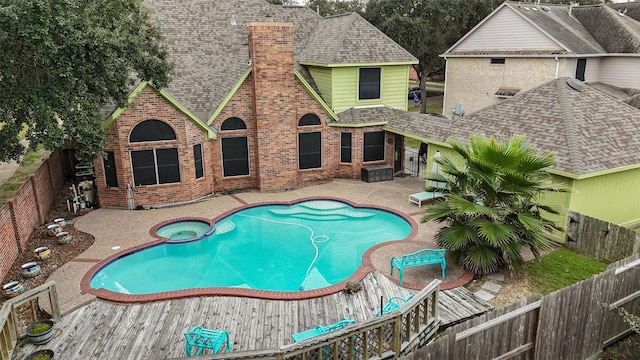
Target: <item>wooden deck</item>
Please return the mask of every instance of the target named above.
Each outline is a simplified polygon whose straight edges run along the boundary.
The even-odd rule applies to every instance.
[[[44,348],[53,349],[58,359],[165,359],[185,357],[183,332],[188,331],[192,326],[201,325],[207,328],[228,330],[233,344],[233,351],[255,350],[275,348],[292,343],[291,334],[322,324],[334,323],[344,317],[354,319],[357,323],[372,318],[379,309],[381,295],[385,301],[392,296],[406,296],[410,294],[408,290],[397,286],[377,271],[367,275],[363,281],[363,290],[355,294],[340,293],[320,298],[296,301],[279,301],[232,297],[201,297],[131,305],[123,305],[97,300],[63,317],[57,325],[54,339],[47,345],[36,347],[23,341],[14,351],[12,359],[21,359],[32,351]],[[491,310],[491,306],[477,299],[464,288],[440,291],[439,304],[442,327]]]

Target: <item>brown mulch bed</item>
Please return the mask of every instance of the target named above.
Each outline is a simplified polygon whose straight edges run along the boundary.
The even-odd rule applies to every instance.
[[[71,195],[70,182],[57,192],[53,203],[45,219],[45,224],[35,229],[26,243],[25,250],[20,253],[4,278],[2,284],[14,281],[20,281],[25,291],[32,289],[45,283],[47,279],[55,270],[76,257],[92,245],[95,240],[93,236],[76,230],[73,224],[73,219],[92,211],[91,209],[81,210],[75,213],[68,211],[66,201]],[[71,234],[71,240],[66,244],[59,244],[56,238],[47,234],[47,225],[52,225],[55,218],[65,218],[68,223],[63,229]],[[24,263],[37,261],[40,267],[40,275],[32,278],[25,278],[21,272],[21,267]],[[50,257],[44,260],[39,260],[34,257],[34,249],[47,245],[51,251]],[[6,301],[3,295],[0,304]]]

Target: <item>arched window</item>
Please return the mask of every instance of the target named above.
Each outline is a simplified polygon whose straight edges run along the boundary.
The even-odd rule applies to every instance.
[[[171,183],[176,183],[180,182],[180,176],[179,153],[178,148],[173,145],[175,147],[165,148],[155,148],[139,150],[130,150],[131,161],[135,186],[141,186]],[[149,142],[173,140],[177,140],[176,134],[170,125],[160,120],[145,120],[136,125],[131,131],[129,139],[130,143]]]
[[[243,176],[249,174],[249,162],[248,139],[246,135],[227,137],[221,137],[221,143],[223,162],[223,177]],[[236,117],[231,117],[223,121],[221,127],[221,131],[243,130],[247,129],[245,122],[241,119]]]
[[[314,132],[302,132],[298,133],[298,166],[299,170],[320,168],[322,163],[322,134],[319,130]],[[320,119],[317,115],[309,113],[301,117],[298,123],[298,127],[322,125]]]
[[[175,133],[171,126],[164,122],[159,120],[145,120],[135,126],[130,133],[129,142],[133,143],[138,142],[163,141],[166,140],[176,140],[177,138]]]
[[[247,128],[245,122],[239,118],[236,117],[232,117],[227,119],[222,123],[221,127],[221,131],[240,130],[246,130]]]
[[[298,126],[302,127],[303,126],[308,126],[321,125],[321,121],[319,117],[317,115],[309,113],[301,117],[298,123]]]

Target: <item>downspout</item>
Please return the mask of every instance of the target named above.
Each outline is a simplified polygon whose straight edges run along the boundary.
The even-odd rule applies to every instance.
[[[555,78],[556,79],[558,78],[559,72],[559,59],[556,55],[555,59],[556,63]]]
[[[443,103],[442,114],[447,115],[446,99],[446,95],[448,78],[448,60],[446,56],[444,56],[445,64],[445,78],[443,95]]]

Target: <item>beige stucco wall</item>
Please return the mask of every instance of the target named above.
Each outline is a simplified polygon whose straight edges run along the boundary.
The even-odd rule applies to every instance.
[[[556,78],[556,66],[560,77],[566,73],[566,60],[561,58],[557,61],[553,58],[506,58],[503,65],[490,64],[492,58],[447,58],[444,102],[443,107],[445,115],[452,116],[452,110],[456,104],[461,104],[466,115],[500,101],[494,94],[501,87],[509,87],[520,88],[522,92]]]

